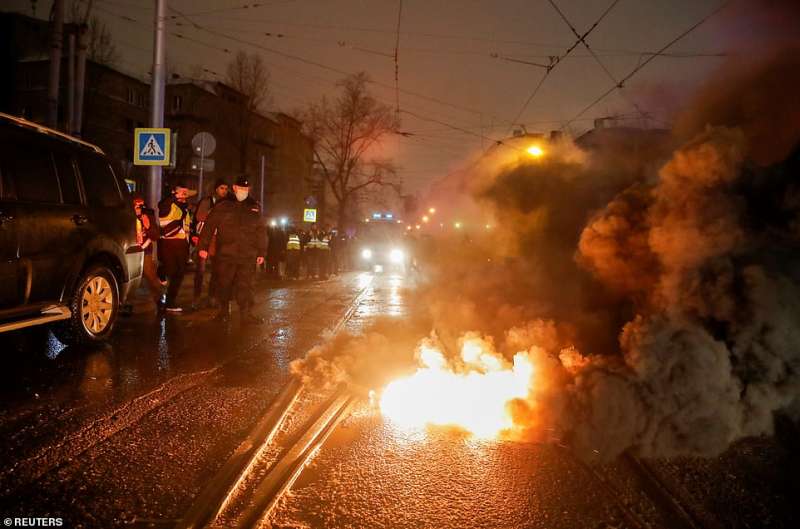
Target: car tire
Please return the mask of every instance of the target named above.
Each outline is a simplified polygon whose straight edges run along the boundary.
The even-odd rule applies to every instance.
[[[53,332],[62,343],[73,345],[89,345],[103,343],[110,335],[120,311],[120,297],[118,283],[114,274],[110,269],[102,265],[92,265],[81,275],[69,303],[71,318],[53,326]]]

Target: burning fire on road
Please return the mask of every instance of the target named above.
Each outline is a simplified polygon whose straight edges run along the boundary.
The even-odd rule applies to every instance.
[[[424,343],[419,349],[419,361],[421,366],[413,375],[393,381],[384,389],[380,398],[380,407],[382,414],[401,427],[420,428],[427,426],[446,426],[460,428],[478,437],[487,438],[497,437],[513,428],[513,420],[507,408],[510,402],[527,396],[535,374],[535,370],[531,358],[524,352],[516,353],[511,363],[485,347],[485,341],[472,337],[463,341],[460,356],[456,361],[447,359],[441,351],[429,343]]]

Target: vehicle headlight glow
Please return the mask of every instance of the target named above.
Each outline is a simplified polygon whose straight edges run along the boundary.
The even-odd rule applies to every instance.
[[[402,250],[395,248],[396,249],[392,249],[389,255],[389,258],[392,263],[398,264],[402,262],[404,258],[404,254]]]
[[[361,257],[365,260],[370,260],[372,257],[372,251],[368,248],[364,248],[361,253]]]

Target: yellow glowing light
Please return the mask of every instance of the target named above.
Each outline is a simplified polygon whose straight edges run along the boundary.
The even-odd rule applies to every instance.
[[[454,226],[456,229],[460,229],[462,227],[462,223],[460,222],[456,222],[455,221]]]
[[[527,152],[529,155],[535,158],[538,158],[544,155],[544,151],[543,150],[540,146],[536,145],[531,145],[533,146],[528,147]]]
[[[491,229],[491,225],[490,224],[486,224],[485,227],[487,230]]]
[[[436,213],[436,209],[434,207],[430,207],[428,210],[429,215],[430,214],[434,214]]]
[[[417,230],[421,229],[421,227],[418,223],[415,227]]]
[[[430,218],[426,215],[422,217],[422,221],[425,223],[429,222]]]
[[[395,424],[405,428],[421,428],[427,425],[452,426],[459,427],[479,437],[492,438],[513,427],[513,421],[506,408],[510,401],[527,396],[533,380],[534,368],[530,358],[526,353],[516,353],[511,365],[503,358],[495,353],[484,349],[485,341],[470,339],[462,344],[461,359],[458,370],[438,349],[426,345],[421,348],[419,358],[421,366],[413,376],[391,382],[384,390],[380,400],[380,411]]]

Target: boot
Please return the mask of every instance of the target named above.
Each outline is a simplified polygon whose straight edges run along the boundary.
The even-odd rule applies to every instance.
[[[220,306],[219,311],[214,319],[215,322],[224,323],[229,322],[231,314],[230,307],[230,302],[226,303],[221,303]]]

